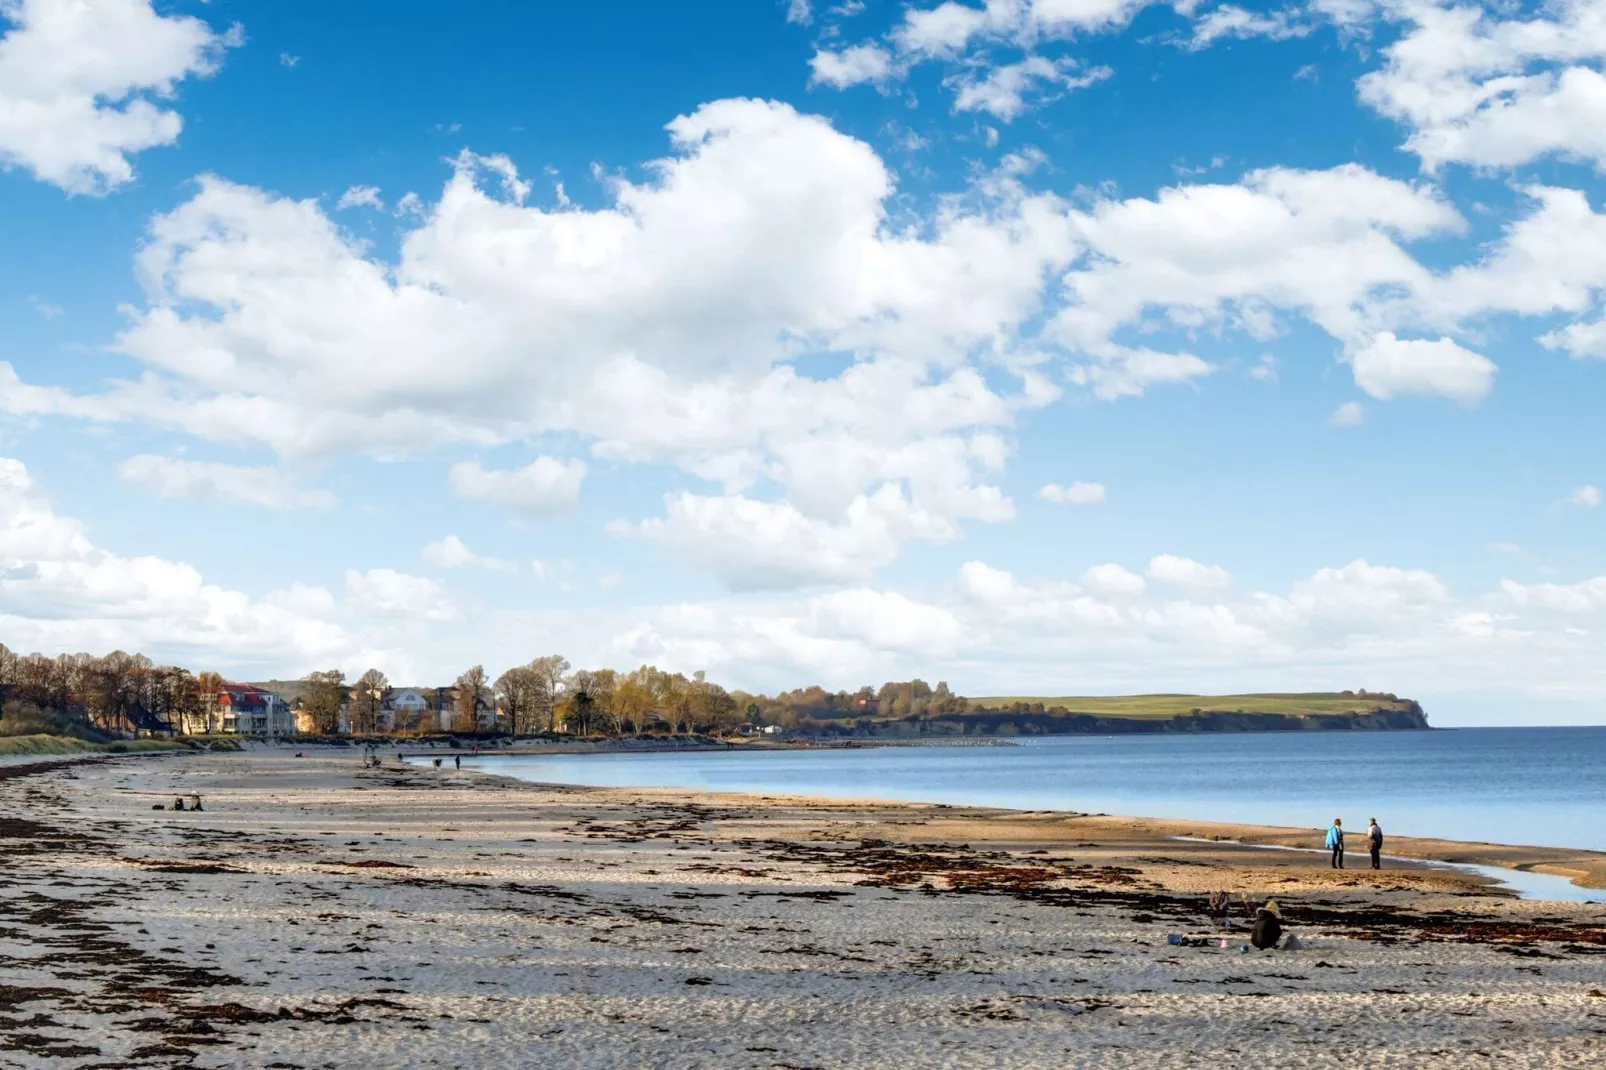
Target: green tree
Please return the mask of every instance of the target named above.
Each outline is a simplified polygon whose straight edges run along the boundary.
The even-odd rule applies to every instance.
[[[345,678],[343,671],[337,669],[310,673],[303,681],[304,689],[302,699],[303,707],[310,716],[317,734],[330,735],[338,733],[340,713],[346,698]]]

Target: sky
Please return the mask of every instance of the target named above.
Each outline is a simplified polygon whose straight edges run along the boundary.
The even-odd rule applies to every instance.
[[[1201,0],[715,0],[577,5],[275,0],[0,0],[0,640],[18,651],[129,651],[246,680],[378,667],[396,681],[430,684],[556,652],[585,667],[657,665],[757,691],[923,677],[970,696],[1369,689],[1419,698],[1436,725],[1606,723],[1606,184],[1606,0],[1530,5],[1351,0],[1245,6]]]

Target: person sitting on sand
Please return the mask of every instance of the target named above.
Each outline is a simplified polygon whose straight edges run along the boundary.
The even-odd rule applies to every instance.
[[[1256,949],[1265,950],[1276,947],[1282,935],[1279,907],[1275,901],[1271,900],[1258,910],[1251,933],[1250,942]]]
[[[190,801],[189,809],[194,812],[203,812],[201,797],[197,794],[193,794],[189,797]]]
[[[1331,868],[1344,869],[1344,834],[1341,819],[1336,816],[1332,825],[1327,832],[1325,845],[1332,852],[1331,859]]]
[[[1371,869],[1380,871],[1380,855],[1383,843],[1383,833],[1375,817],[1369,819],[1368,840],[1371,862]]]
[[[175,797],[172,809],[175,811],[183,811],[186,809],[184,801],[182,797]]]

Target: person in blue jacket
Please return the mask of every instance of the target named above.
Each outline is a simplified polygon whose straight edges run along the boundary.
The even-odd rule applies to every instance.
[[[1326,837],[1326,847],[1332,852],[1331,859],[1332,868],[1339,869],[1344,869],[1344,834],[1341,818],[1335,817],[1332,826],[1328,829]]]

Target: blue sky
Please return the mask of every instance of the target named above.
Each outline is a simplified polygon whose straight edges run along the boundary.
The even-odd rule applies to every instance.
[[[1260,6],[1096,0],[468,5],[20,0],[0,6],[0,216],[8,254],[0,259],[0,628],[14,649],[129,649],[246,678],[373,666],[420,683],[559,651],[581,666],[658,664],[757,689],[922,676],[969,694],[1372,687],[1421,697],[1438,723],[1606,721],[1606,540],[1602,540],[1606,114],[1606,4],[1588,0],[1536,8],[1359,0]]]

